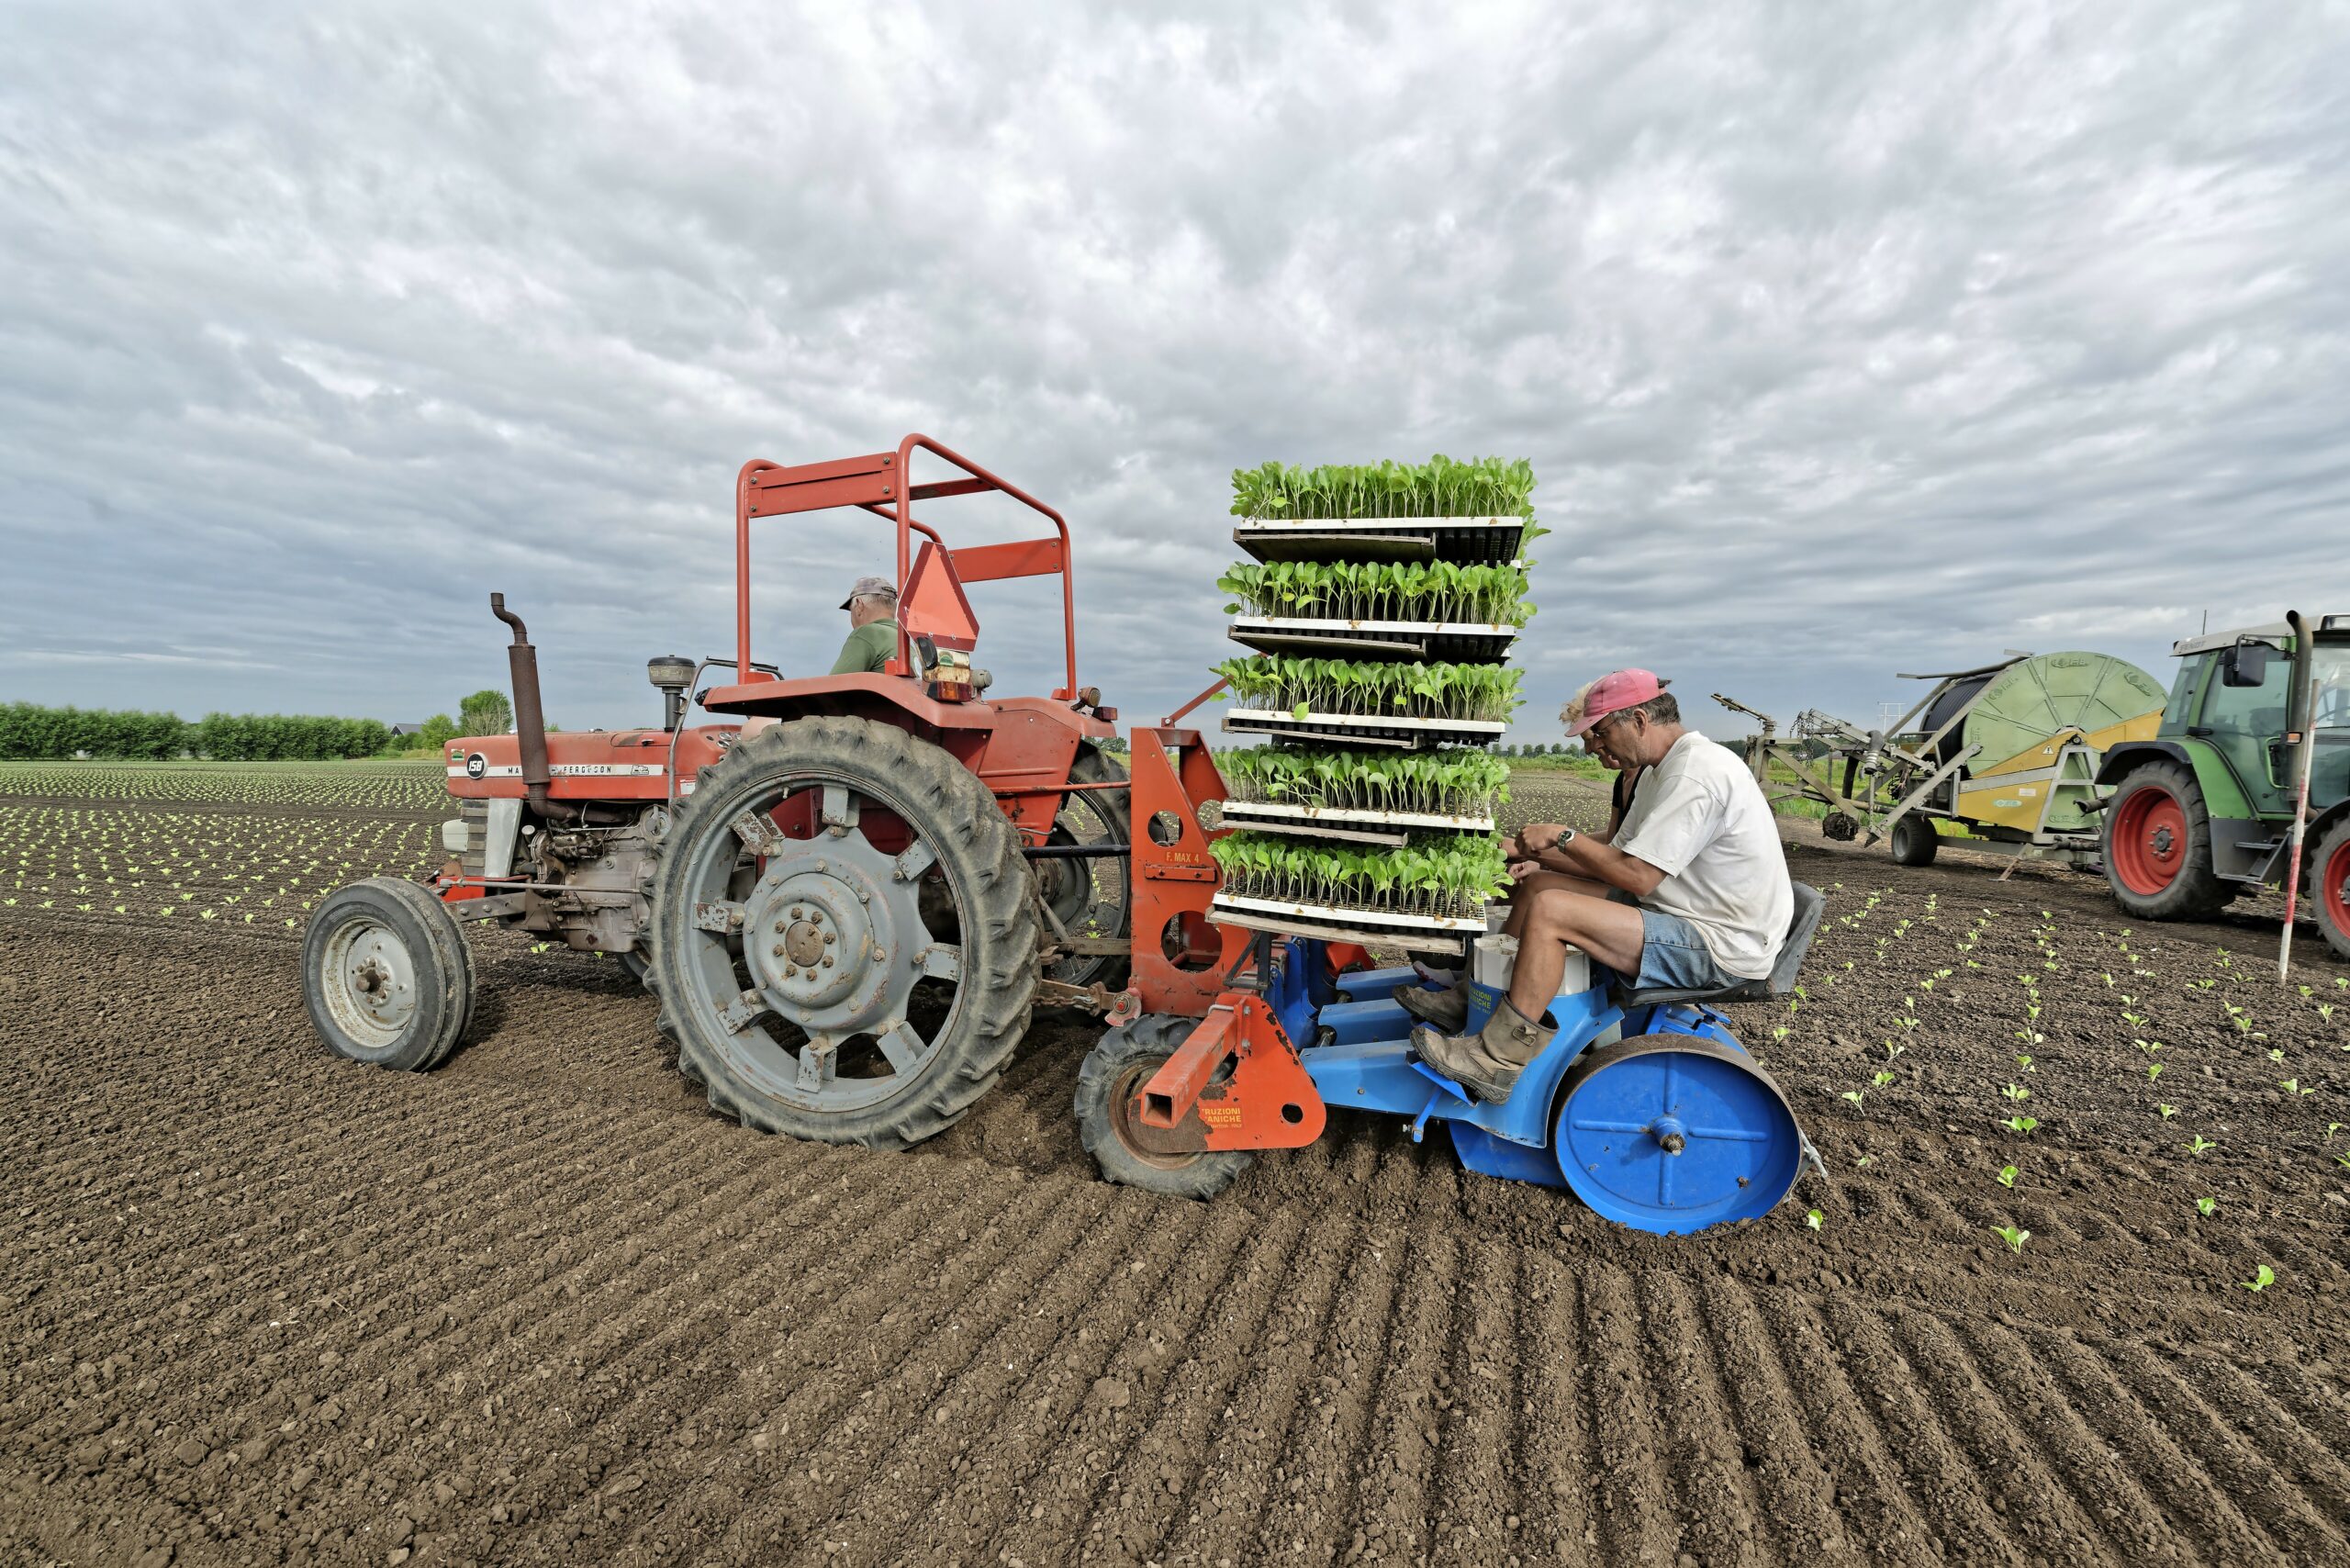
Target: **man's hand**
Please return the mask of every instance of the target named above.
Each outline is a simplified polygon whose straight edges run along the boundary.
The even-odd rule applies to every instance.
[[[1566,830],[1561,823],[1529,823],[1504,841],[1503,849],[1505,859],[1511,860],[1538,858],[1543,854],[1555,848]]]
[[[1544,868],[1539,862],[1529,858],[1509,860],[1506,868],[1508,876],[1515,881],[1523,881]]]

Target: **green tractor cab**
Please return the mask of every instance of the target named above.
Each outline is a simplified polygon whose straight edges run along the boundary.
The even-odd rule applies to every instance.
[[[2303,872],[2321,928],[2335,953],[2350,958],[2350,613],[2182,639],[2173,649],[2181,661],[2155,738],[2116,745],[2104,756],[2097,782],[2113,787],[2100,832],[2106,874],[2118,902],[2133,917],[2151,920],[2206,918],[2246,890],[2286,879],[2304,743],[2311,747]]]

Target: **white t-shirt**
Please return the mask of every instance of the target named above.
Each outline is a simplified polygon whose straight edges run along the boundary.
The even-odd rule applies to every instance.
[[[1616,848],[1659,869],[1665,877],[1640,905],[1684,919],[1699,933],[1721,970],[1742,979],[1766,978],[1780,950],[1793,914],[1793,893],[1777,827],[1761,790],[1743,763],[1729,749],[1693,730],[1682,736],[1639,781],[1614,842]]]

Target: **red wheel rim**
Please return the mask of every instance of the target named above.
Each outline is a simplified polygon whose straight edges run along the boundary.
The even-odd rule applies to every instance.
[[[2334,932],[2350,937],[2350,836],[2345,836],[2336,846],[2322,868],[2321,878],[2321,903],[2325,917]]]
[[[2186,817],[2179,801],[2165,788],[2149,785],[2133,791],[2119,806],[2112,836],[2112,861],[2117,877],[2129,890],[2142,896],[2158,895],[2170,886],[2184,867],[2188,843]]]

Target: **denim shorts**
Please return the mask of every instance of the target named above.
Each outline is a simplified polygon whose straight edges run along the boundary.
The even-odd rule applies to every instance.
[[[1635,990],[1708,991],[1746,983],[1720,969],[1698,931],[1682,917],[1642,908],[1643,943]]]

